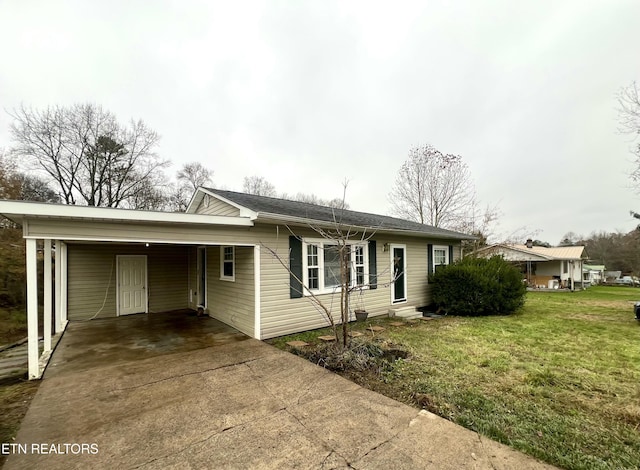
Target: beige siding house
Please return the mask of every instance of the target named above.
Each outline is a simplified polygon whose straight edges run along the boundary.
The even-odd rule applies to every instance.
[[[350,274],[352,285],[357,287],[352,298],[352,308],[364,308],[372,315],[387,315],[392,308],[425,306],[430,302],[428,276],[438,265],[451,263],[461,256],[461,241],[472,237],[459,233],[391,217],[347,210],[343,211],[311,204],[199,187],[185,213],[168,213],[10,201],[0,201],[0,213],[22,225],[27,245],[27,258],[30,377],[41,375],[37,342],[37,243],[42,243],[45,260],[54,260],[51,269],[45,268],[44,289],[45,321],[53,324],[53,331],[45,332],[45,356],[50,353],[52,336],[63,331],[68,321],[201,308],[211,316],[254,338],[261,339],[327,326],[327,322],[309,300],[311,292],[331,305],[333,296],[337,296],[335,243],[321,234],[338,227],[349,231]],[[333,318],[340,320],[337,307]]]
[[[477,256],[487,257],[498,255],[520,267],[523,273],[523,277],[531,288],[567,288],[571,289],[583,287],[583,268],[587,255],[584,246],[543,247],[533,245],[531,240],[527,240],[526,244],[522,245],[516,244],[495,244],[476,251]]]

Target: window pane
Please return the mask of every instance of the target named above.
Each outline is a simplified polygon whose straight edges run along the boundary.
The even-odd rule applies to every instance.
[[[309,268],[308,271],[308,285],[309,289],[318,289],[319,287],[318,268]]]
[[[224,247],[224,261],[233,261],[233,252],[234,248],[232,247]]]
[[[324,285],[326,288],[338,286],[341,284],[340,279],[340,258],[338,248],[336,245],[324,245]]]
[[[434,249],[434,264],[437,265],[446,264],[446,251],[442,249]]]
[[[307,252],[308,258],[307,262],[308,266],[318,266],[318,246],[316,245],[308,245],[307,248]]]
[[[223,275],[226,277],[233,277],[233,262],[224,261],[223,266]]]
[[[360,265],[364,264],[364,250],[362,246],[356,246],[355,249],[355,261],[356,265]]]
[[[357,266],[356,269],[356,285],[360,286],[365,284],[364,275],[364,267],[362,266]]]

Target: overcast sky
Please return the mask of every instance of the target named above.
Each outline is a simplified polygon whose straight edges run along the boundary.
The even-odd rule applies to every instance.
[[[328,199],[341,195],[343,179],[349,178],[347,200],[352,209],[392,215],[387,195],[410,148],[428,143],[446,153],[460,154],[470,167],[481,203],[498,204],[501,212],[499,233],[507,234],[525,226],[533,237],[556,244],[568,230],[587,235],[594,230],[629,230],[636,225],[628,210],[640,210],[640,198],[631,190],[628,175],[633,167],[629,138],[617,132],[616,92],[640,77],[640,0],[474,1],[265,1],[60,1],[0,0],[0,107],[9,111],[22,103],[36,108],[90,101],[103,106],[123,121],[139,117],[162,136],[159,155],[172,161],[171,177],[184,162],[198,161],[215,171],[213,185],[241,191],[243,176],[262,175],[281,193],[314,193]],[[0,147],[10,148],[9,115],[0,110]]]

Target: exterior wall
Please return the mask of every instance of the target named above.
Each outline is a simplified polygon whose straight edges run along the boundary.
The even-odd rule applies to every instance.
[[[198,301],[197,292],[198,288],[197,275],[197,246],[187,246],[187,259],[188,269],[187,273],[188,279],[187,285],[188,293],[188,308],[195,310],[197,309]]]
[[[460,242],[455,242],[407,236],[403,237],[384,234],[374,235],[372,239],[376,241],[376,251],[378,280],[377,289],[364,289],[361,297],[355,292],[352,297],[352,305],[360,307],[360,301],[371,316],[386,315],[392,304],[391,293],[391,253],[384,250],[384,243],[402,244],[406,245],[407,272],[407,302],[394,304],[421,306],[430,303],[429,290],[427,282],[428,272],[427,244],[454,245],[454,259],[460,259]],[[261,337],[265,339],[306,330],[328,326],[328,321],[315,308],[307,297],[290,299],[289,272],[267,250],[263,248],[261,258]],[[285,227],[259,225],[254,228],[261,241],[276,252],[287,266],[289,262],[289,230]],[[335,294],[324,294],[319,296],[328,306],[333,303],[334,319],[339,320],[339,291]],[[307,228],[294,229],[296,234],[305,237],[318,238],[318,234]]]
[[[562,267],[561,265],[561,261],[548,261],[544,262],[537,262],[536,267],[536,276],[547,276],[551,277],[556,276],[561,276],[561,271]]]
[[[148,282],[147,289],[149,300],[149,311],[154,312],[186,308],[188,304],[187,275],[188,269],[187,247],[158,245],[149,247],[132,245],[102,244],[68,244],[68,319],[73,320],[90,319],[99,311],[97,318],[112,317],[117,315],[116,302],[116,255],[147,255],[147,274]]]
[[[26,234],[30,236],[61,238],[69,242],[69,316],[71,320],[90,318],[101,308],[106,292],[107,298],[99,317],[116,316],[115,258],[117,254],[148,254],[149,304],[150,311],[195,307],[197,300],[196,250],[198,245],[218,245],[208,247],[207,271],[208,277],[207,303],[210,315],[254,337],[255,319],[255,292],[253,254],[253,245],[262,245],[260,266],[261,338],[267,338],[327,326],[327,322],[307,298],[290,299],[289,272],[270,253],[269,248],[277,252],[288,267],[290,230],[286,225],[257,224],[253,227],[198,226],[179,226],[164,224],[127,224],[81,221],[73,221],[73,237],[103,237],[116,240],[141,241],[128,244],[106,243],[75,243],[62,235],[71,232],[70,223],[56,220],[40,221],[29,221]],[[406,245],[407,273],[407,302],[392,305],[427,305],[430,299],[427,277],[427,244],[454,245],[454,259],[460,258],[460,242],[380,233],[373,236],[377,249],[377,289],[365,289],[361,297],[356,293],[352,298],[353,307],[362,305],[373,315],[385,315],[392,304],[390,279],[391,254],[383,248],[386,243]],[[220,281],[220,245],[236,245],[236,281]],[[336,320],[339,316],[339,293],[319,296],[328,304],[333,303]],[[318,239],[318,234],[306,226],[295,231],[302,236]],[[172,241],[176,244],[153,245],[155,238]],[[151,242],[147,249],[143,242]]]
[[[196,214],[214,215],[227,216],[240,216],[240,210],[232,205],[225,203],[215,198],[206,194],[196,210]]]
[[[207,306],[210,316],[215,318],[237,329],[250,336],[254,336],[255,320],[255,296],[253,247],[235,247],[235,281],[221,280],[220,254],[221,246],[207,247]]]

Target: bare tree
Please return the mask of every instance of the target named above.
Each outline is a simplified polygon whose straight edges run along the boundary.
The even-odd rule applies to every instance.
[[[193,192],[199,187],[211,184],[214,171],[210,170],[198,162],[191,162],[183,165],[182,169],[178,171],[176,178],[179,184],[186,186]]]
[[[183,165],[176,175],[176,183],[170,186],[168,190],[167,203],[168,209],[177,212],[184,212],[187,208],[192,196],[197,188],[211,184],[212,182],[213,171],[207,168],[198,162],[191,162]]]
[[[337,197],[329,200],[321,198],[314,194],[310,193],[305,193],[299,192],[292,196],[286,193],[282,193],[279,197],[283,199],[286,199],[305,203],[319,205],[341,210],[343,209],[346,210],[350,208],[349,204],[348,204],[343,197]]]
[[[444,228],[454,228],[461,225],[468,215],[467,210],[474,203],[475,193],[467,164],[458,155],[444,154],[429,144],[424,146],[412,148],[409,153],[409,157],[402,166],[398,174],[393,188],[389,196],[394,212],[398,216],[422,223]]]
[[[339,283],[332,294],[316,295],[303,280],[296,276],[289,264],[290,252],[287,257],[282,256],[269,245],[261,244],[289,273],[301,288],[306,297],[332,328],[337,343],[342,342],[342,346],[346,347],[348,343],[348,330],[351,317],[351,297],[354,292],[361,293],[375,282],[376,286],[385,286],[380,280],[390,271],[369,274],[369,282],[364,282],[364,272],[362,272],[362,279],[358,279],[358,272],[353,260],[354,251],[359,245],[362,250],[375,234],[375,229],[370,230],[360,229],[342,223],[341,210],[337,208],[333,214],[333,221],[326,225],[308,224],[309,228],[327,242],[322,248],[318,247],[318,256],[330,256],[338,261],[339,273],[331,273]],[[340,294],[340,318],[342,325],[342,333],[341,338],[332,312],[333,296]],[[394,272],[386,286],[392,284],[398,278],[402,275],[401,271]],[[291,228],[287,227],[292,235],[297,236]],[[346,182],[344,192],[346,193]]]
[[[640,137],[640,94],[635,80],[628,86],[621,89],[617,95],[619,107],[618,110],[620,124],[619,131],[632,136],[633,146],[631,152],[636,156],[636,167],[631,174],[630,177],[636,187],[636,191],[640,191],[640,142],[637,141]]]
[[[4,150],[0,149],[0,199],[6,199],[21,200],[43,202],[60,202],[60,198],[56,192],[48,186],[46,182],[36,176],[18,171],[18,166],[9,156],[5,154]]]
[[[252,176],[248,177],[244,177],[243,182],[243,192],[250,194],[271,197],[277,197],[277,192],[274,185],[267,181],[264,177],[256,176]]]
[[[159,158],[154,150],[159,140],[158,134],[147,127],[143,120],[132,121],[126,126],[120,125],[113,114],[94,104],[77,104],[69,107],[55,106],[40,110],[22,106],[10,113],[14,120],[10,127],[13,143],[12,154],[21,158],[35,170],[41,173],[57,187],[63,201],[68,204],[83,204],[96,206],[137,208],[146,205],[141,203],[150,186],[157,186],[163,179],[162,169],[170,163]]]

